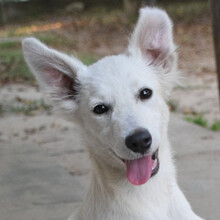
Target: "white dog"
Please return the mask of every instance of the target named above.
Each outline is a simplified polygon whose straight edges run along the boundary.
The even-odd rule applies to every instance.
[[[171,149],[167,135],[169,113],[166,100],[178,77],[176,48],[173,41],[172,22],[164,11],[154,8],[143,8],[140,12],[140,17],[130,40],[126,53],[119,55],[106,57],[88,67],[77,59],[51,49],[33,38],[28,38],[23,41],[23,49],[25,58],[30,68],[36,77],[40,85],[49,95],[54,104],[61,107],[71,116],[72,120],[80,126],[92,161],[93,171],[91,183],[87,194],[82,203],[73,213],[69,220],[202,220],[193,211],[177,184]]]

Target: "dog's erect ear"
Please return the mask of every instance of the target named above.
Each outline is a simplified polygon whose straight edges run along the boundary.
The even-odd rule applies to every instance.
[[[140,16],[134,31],[131,37],[129,47],[128,49],[130,53],[140,54],[145,58],[149,65],[159,66],[166,70],[166,72],[170,71],[175,65],[177,56],[175,52],[175,46],[173,40],[172,23],[165,11],[159,9],[146,7],[140,10]]]
[[[41,88],[46,92],[47,92],[52,101],[58,103],[60,107],[66,109],[64,110],[72,111],[76,108],[77,96],[79,88],[79,82],[77,78],[78,71],[83,71],[86,67],[77,59],[66,55],[49,48],[43,44],[38,40],[34,38],[27,38],[23,40],[22,44],[24,56],[27,63],[39,83]]]

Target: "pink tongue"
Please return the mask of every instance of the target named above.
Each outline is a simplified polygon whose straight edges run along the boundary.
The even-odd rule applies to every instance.
[[[154,162],[151,155],[148,155],[139,159],[133,160],[128,160],[126,161],[127,173],[127,177],[130,183],[131,183],[134,185],[141,185],[147,182],[151,176],[152,169]]]

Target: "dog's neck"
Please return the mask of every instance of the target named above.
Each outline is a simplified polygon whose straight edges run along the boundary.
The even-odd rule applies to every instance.
[[[96,182],[96,184],[100,189],[103,194],[110,193],[112,196],[112,193],[118,189],[121,185],[127,184],[126,176],[126,172],[124,167],[122,166],[126,166],[121,162],[119,165],[119,167],[113,166],[107,163],[105,159],[101,158],[96,158],[96,156],[92,156],[94,157],[91,157],[93,166],[93,177],[92,181]]]
[[[125,210],[135,209],[135,205],[141,207],[145,204],[145,208],[147,203],[145,202],[146,198],[153,197],[152,201],[154,201],[150,206],[155,202],[155,207],[159,203],[165,199],[170,192],[171,183],[175,180],[175,170],[172,161],[169,145],[168,141],[165,147],[161,147],[159,155],[161,166],[159,171],[157,175],[151,178],[148,182],[143,185],[139,186],[134,186],[128,181],[126,177],[126,173],[125,164],[119,164],[118,163],[119,167],[108,164],[105,159],[101,158],[90,152],[90,156],[92,160],[92,176],[91,181],[87,195],[81,207],[80,212],[83,215],[89,211],[87,210],[93,210],[92,212],[95,216],[95,212],[110,212],[115,211],[111,209],[124,209],[125,214],[126,212]],[[97,219],[94,216],[90,219]],[[100,206],[103,210],[98,210]],[[85,216],[85,219],[88,219],[88,216]],[[129,201],[134,201],[134,203],[128,202]],[[158,194],[160,198],[156,198]],[[165,182],[166,184],[165,188],[164,186]]]

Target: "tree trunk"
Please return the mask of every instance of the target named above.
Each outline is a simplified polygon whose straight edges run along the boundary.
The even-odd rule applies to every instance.
[[[6,24],[6,20],[7,20],[5,7],[4,0],[1,0],[0,3],[0,13],[1,11],[0,16],[0,24],[4,24],[2,25]]]
[[[220,1],[218,0],[211,0],[212,19],[213,23],[213,33],[215,46],[216,64],[218,77],[219,93],[219,104],[220,102]]]

